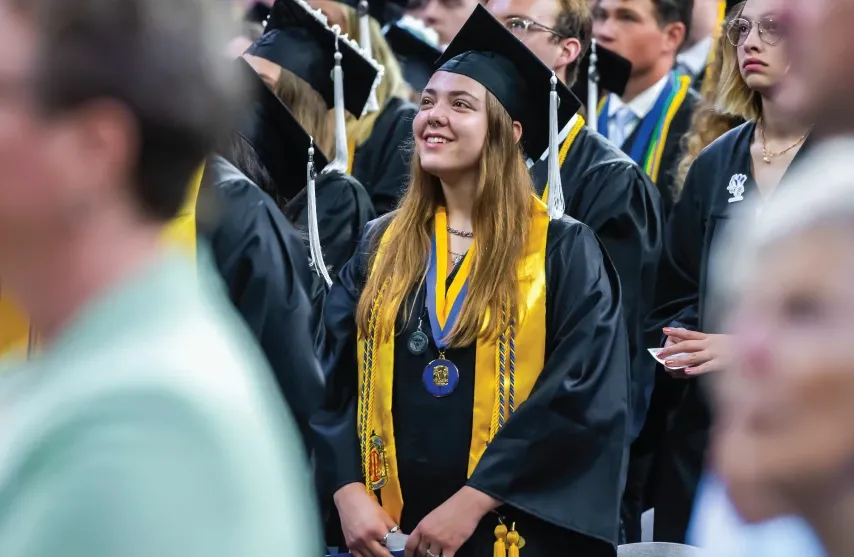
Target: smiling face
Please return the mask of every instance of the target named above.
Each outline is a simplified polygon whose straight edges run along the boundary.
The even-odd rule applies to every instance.
[[[459,74],[437,71],[422,92],[419,111],[413,123],[416,150],[424,170],[440,178],[478,170],[486,138],[487,129],[486,88],[475,80]]]
[[[741,74],[746,84],[754,91],[766,92],[776,88],[784,78],[788,70],[788,61],[783,43],[782,31],[775,8],[777,0],[749,0],[744,7],[740,18],[735,19],[728,29],[728,34],[731,39],[738,38],[744,43],[736,48],[738,62]]]

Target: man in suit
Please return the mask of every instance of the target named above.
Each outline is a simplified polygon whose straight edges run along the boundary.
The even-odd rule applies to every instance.
[[[593,36],[599,44],[628,59],[632,64],[632,72],[623,95],[610,94],[599,112],[599,130],[640,165],[657,185],[668,212],[674,201],[673,184],[682,149],[680,140],[690,127],[691,114],[699,96],[690,87],[692,77],[680,75],[674,68],[677,54],[689,32],[693,10],[693,0],[597,0],[593,12],[594,19]]]
[[[164,226],[182,209],[191,179],[228,122],[231,77],[222,65],[217,8],[203,0],[0,0],[0,263],[4,286],[41,333],[41,354],[0,376],[0,555],[7,557],[77,556],[242,557],[321,554],[322,540],[302,443],[261,354],[225,296],[201,248],[198,265],[186,254],[163,249]]]

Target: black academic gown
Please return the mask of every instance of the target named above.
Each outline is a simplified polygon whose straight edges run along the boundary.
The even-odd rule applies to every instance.
[[[412,123],[418,108],[411,103],[395,97],[390,97],[376,120],[371,134],[367,141],[355,149],[352,174],[365,188],[369,193],[377,215],[383,215],[394,209],[402,196],[408,183],[410,174],[410,159],[409,152],[412,142]]]
[[[607,251],[620,278],[624,314],[629,331],[629,343],[632,366],[632,412],[630,432],[632,440],[638,435],[643,425],[654,382],[654,360],[649,356],[644,343],[645,320],[652,308],[656,274],[661,248],[664,222],[662,205],[658,191],[640,167],[602,135],[584,125],[573,143],[561,168],[561,176],[567,214],[589,226],[597,235]],[[538,194],[542,195],[548,180],[548,161],[543,159],[534,165],[532,173]]]
[[[669,214],[675,200],[675,190],[674,185],[678,169],[678,165],[683,153],[682,139],[690,129],[693,110],[700,98],[696,91],[689,89],[684,101],[676,112],[669,128],[662,157],[658,179],[656,183],[664,204],[665,215]],[[631,153],[635,143],[638,139],[638,133],[642,126],[643,119],[635,127],[633,131],[626,139],[622,147],[623,152]]]
[[[461,378],[457,390],[447,398],[435,399],[423,388],[420,371],[437,356],[434,344],[422,357],[409,353],[405,340],[417,329],[418,311],[407,322],[402,314],[396,334],[393,410],[399,472],[404,502],[401,530],[411,532],[424,517],[467,484],[505,503],[499,510],[526,537],[525,555],[532,557],[561,554],[589,556],[614,555],[624,466],[629,390],[627,343],[615,271],[592,231],[568,216],[549,224],[547,247],[547,337],[545,366],[529,399],[521,405],[487,449],[470,479],[466,477],[473,419],[475,347],[447,350],[447,356],[459,366]],[[362,482],[355,412],[357,379],[354,312],[365,281],[368,257],[392,215],[376,222],[328,295],[324,313],[335,372],[330,383],[330,405],[319,423],[318,467],[330,492],[348,483]],[[497,514],[488,514],[458,556],[492,557]],[[414,294],[416,307],[424,307],[425,288]],[[430,336],[429,319],[422,319],[423,330]]]
[[[283,215],[272,199],[223,158],[213,155],[207,160],[198,201],[197,233],[199,238],[207,240],[212,248],[216,265],[226,285],[230,298],[257,339],[270,364],[280,388],[295,417],[307,446],[310,450],[309,419],[324,403],[324,380],[315,351],[305,348],[314,346],[314,331],[320,316],[314,315],[304,287],[311,282],[307,262],[308,256],[299,234]],[[215,218],[206,221],[202,212],[212,212]]]
[[[715,334],[718,320],[712,318],[709,302],[709,261],[721,232],[753,197],[759,194],[752,176],[750,145],[756,126],[752,120],[724,134],[699,155],[689,171],[681,197],[675,206],[666,228],[665,245],[659,269],[656,305],[649,322],[648,341],[650,346],[664,345],[663,327],[680,327]],[[655,536],[656,541],[683,542],[690,517],[696,489],[704,468],[710,421],[709,405],[704,390],[705,378],[674,380],[658,365],[657,384],[648,424],[658,443],[656,468],[651,487],[652,499],[646,506],[656,507]],[[730,203],[729,181],[739,174],[746,176],[744,201]],[[792,166],[798,164],[810,147],[806,143],[796,156]],[[656,423],[652,413],[662,416],[663,423]],[[786,187],[786,174],[779,187]],[[646,428],[641,437],[649,436]]]
[[[335,170],[318,174],[316,181],[316,196],[319,234],[325,263],[330,275],[333,279],[352,256],[365,225],[376,216],[369,196],[364,187],[353,177]],[[285,214],[307,240],[308,220],[308,206],[307,187],[297,191],[288,191],[286,184],[281,192],[289,199],[284,209]],[[323,279],[313,273],[315,285],[324,284]]]

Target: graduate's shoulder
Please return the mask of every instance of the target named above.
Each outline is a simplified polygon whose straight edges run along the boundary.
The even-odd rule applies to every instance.
[[[355,202],[366,202],[370,203],[370,196],[365,188],[360,181],[351,175],[336,170],[332,170],[318,175],[316,183],[318,203],[322,203],[321,199],[333,205],[346,204],[351,204]]]
[[[567,249],[577,245],[594,245],[598,247],[598,239],[594,231],[585,224],[568,215],[563,215],[561,218],[550,221],[548,227],[547,252],[551,253],[557,250],[565,251]]]
[[[701,151],[694,163],[698,165],[705,166],[710,168],[715,165],[719,165],[722,161],[729,158],[735,154],[735,150],[746,144],[748,145],[755,125],[755,121],[748,121],[726,132],[712,142]]]
[[[269,216],[279,214],[280,210],[274,200],[233,165],[220,156],[213,155],[207,160],[204,174],[203,185],[206,197],[197,210],[201,230],[206,230],[216,233],[228,232],[228,236],[242,236],[250,232],[257,232],[260,222],[269,223],[273,220],[279,221],[280,228],[285,225],[285,219],[276,219]]]
[[[579,162],[576,166],[582,168],[580,179],[585,184],[591,184],[597,188],[605,188],[612,192],[623,192],[636,188],[652,192],[656,190],[641,168],[627,155],[601,134],[585,126],[581,131],[572,150],[577,150],[577,157],[572,157]]]

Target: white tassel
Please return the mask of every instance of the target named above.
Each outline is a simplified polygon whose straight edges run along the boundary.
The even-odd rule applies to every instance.
[[[338,34],[341,29],[337,26],[333,26],[333,29],[336,33],[335,47],[336,51],[334,55],[335,65],[333,69],[334,103],[335,156],[333,160],[323,171],[326,172],[333,170],[337,170],[343,173],[347,173],[349,166],[349,154],[344,103],[344,94],[343,71],[341,65],[342,54],[338,50]]]
[[[599,91],[598,85],[599,81],[598,66],[598,58],[596,50],[596,42],[594,38],[591,43],[591,53],[589,61],[588,82],[588,88],[587,111],[588,117],[587,126],[595,132],[598,131],[598,113]]]
[[[373,59],[373,54],[370,30],[370,16],[368,12],[368,2],[365,0],[361,0],[358,7],[359,21],[359,29],[360,47],[364,56]],[[369,98],[363,111],[363,115],[371,113],[378,112],[380,108],[376,92],[376,88],[372,88]]]
[[[559,151],[560,147],[559,143],[558,116],[559,97],[556,88],[558,80],[553,72],[550,82],[551,87],[549,109],[549,136],[548,169],[548,212],[551,220],[560,219],[565,213],[565,202],[562,189],[562,183],[560,173]]]
[[[314,153],[313,138],[311,138],[308,152],[307,175],[308,215],[308,231],[310,254],[310,264],[318,275],[323,277],[329,287],[332,285],[332,280],[328,274],[322,253],[322,247],[320,243],[320,237],[317,210],[314,163],[313,159]]]

